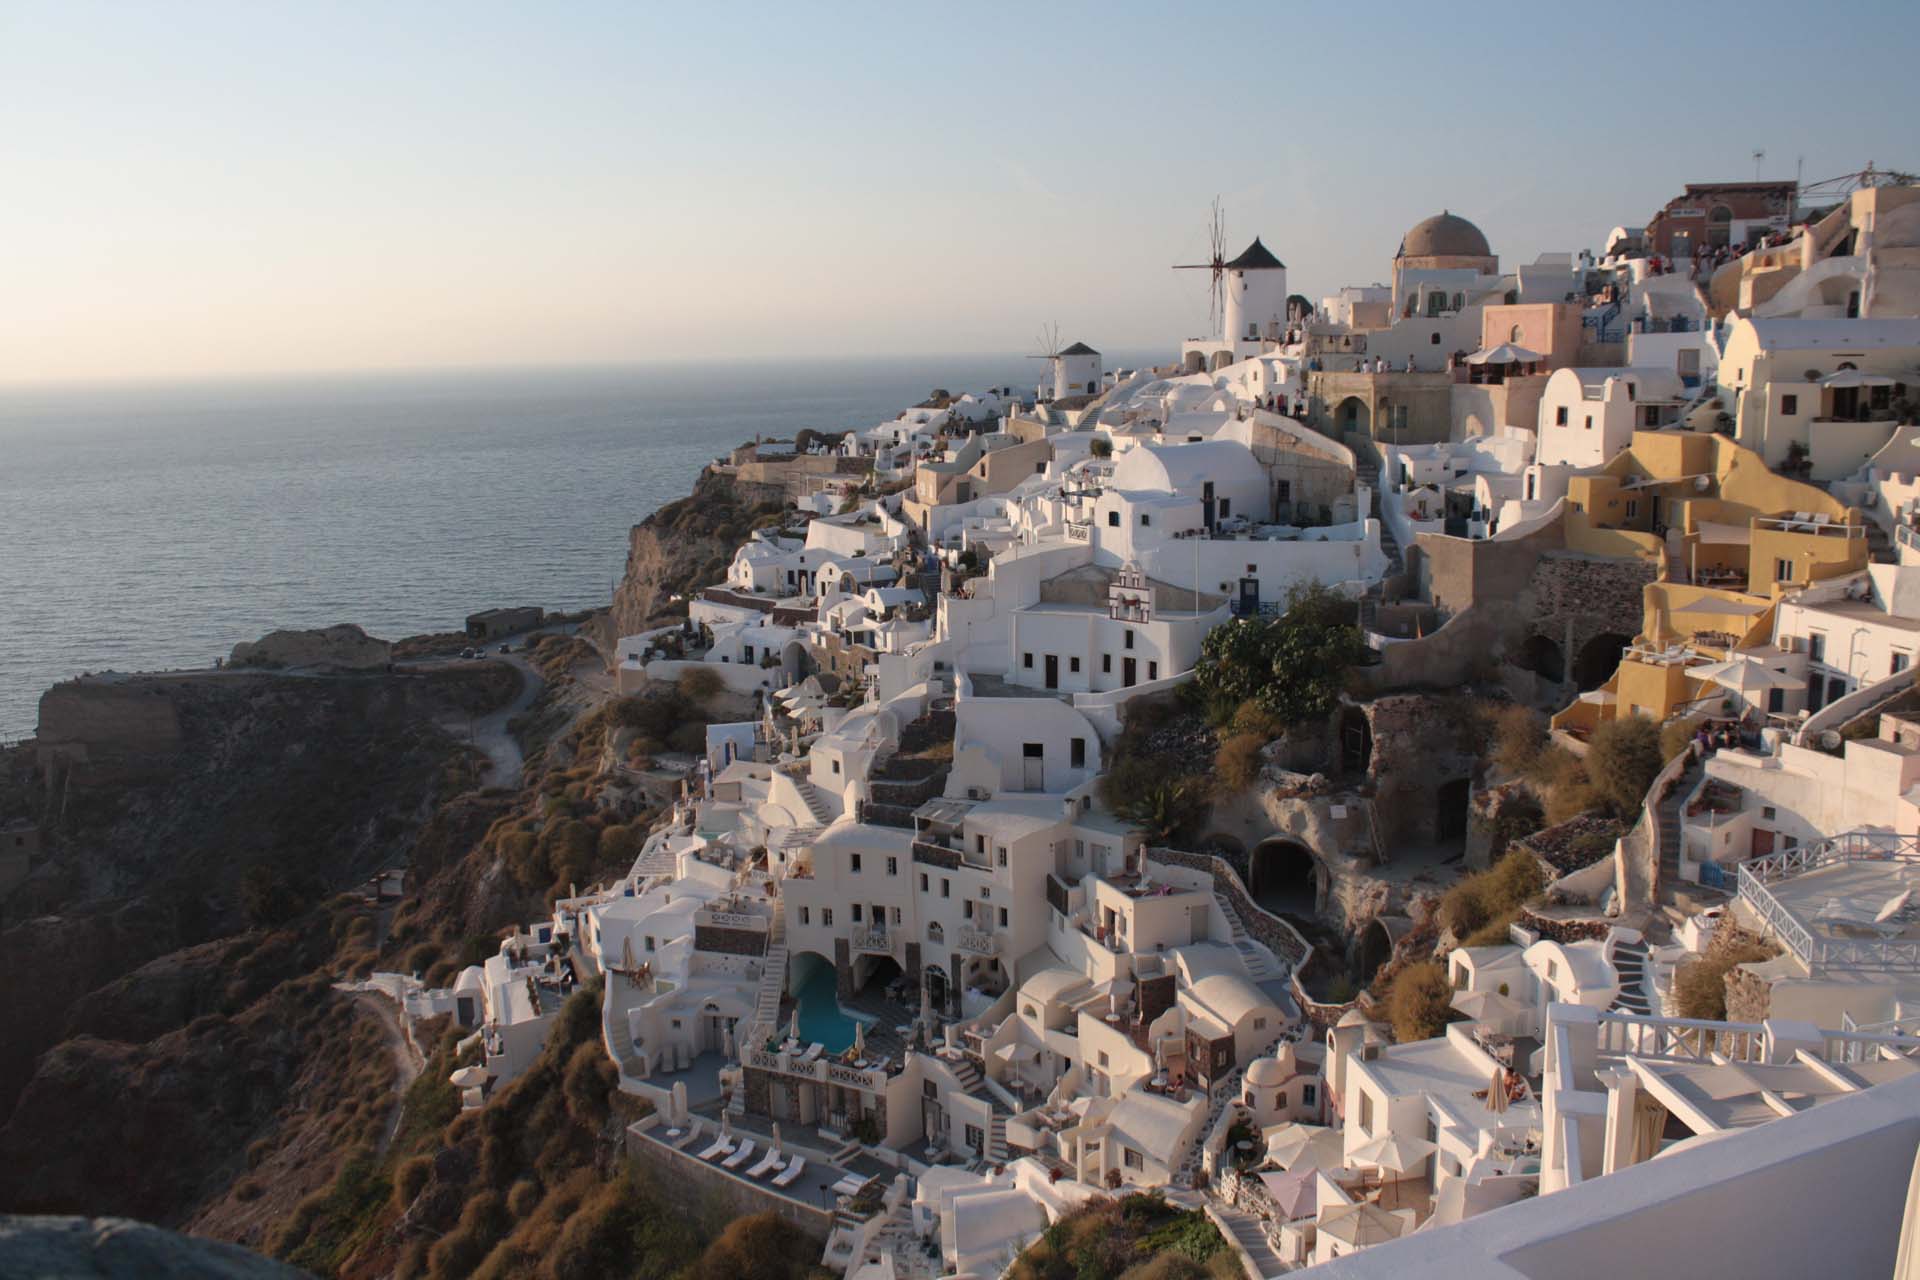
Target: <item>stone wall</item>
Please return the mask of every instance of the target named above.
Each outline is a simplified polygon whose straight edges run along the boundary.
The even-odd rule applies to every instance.
[[[821,1248],[833,1227],[833,1212],[830,1206],[811,1206],[785,1195],[769,1185],[751,1183],[697,1157],[697,1152],[675,1149],[629,1130],[625,1140],[626,1154],[654,1169],[656,1186],[673,1205],[687,1215],[704,1221],[713,1216],[716,1206],[728,1218],[771,1211],[820,1241]]]
[[[1603,919],[1556,919],[1539,916],[1523,906],[1516,923],[1542,937],[1565,943],[1589,940],[1604,940],[1612,927],[1611,922]]]
[[[764,956],[768,937],[767,931],[696,924],[694,932],[694,950],[723,954],[743,956]]]
[[[1464,720],[1474,710],[1461,698],[1411,693],[1381,697],[1363,706],[1372,736],[1372,758],[1367,771],[1375,800],[1374,813],[1382,843],[1389,849],[1397,843],[1431,844],[1440,840],[1442,789],[1465,780],[1470,794],[1474,776],[1480,765],[1471,736],[1462,732]]]

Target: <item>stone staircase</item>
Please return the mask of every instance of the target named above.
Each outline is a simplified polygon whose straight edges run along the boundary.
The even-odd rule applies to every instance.
[[[1004,1165],[1010,1156],[1006,1138],[1006,1122],[1010,1115],[998,1100],[994,1098],[985,1154],[988,1163],[995,1165]]]
[[[1618,974],[1620,990],[1611,1008],[1628,1013],[1645,1016],[1658,1012],[1653,1008],[1648,981],[1648,951],[1643,941],[1617,943],[1613,952],[1613,961]]]
[[[977,1095],[982,1093],[983,1075],[979,1068],[969,1059],[962,1057],[947,1063],[965,1093]]]
[[[828,826],[832,819],[832,813],[818,790],[810,781],[795,778],[795,786],[814,821],[816,828]]]
[[[1284,1274],[1288,1269],[1267,1239],[1261,1218],[1253,1214],[1217,1203],[1212,1207],[1219,1220],[1226,1225],[1234,1241],[1253,1263],[1259,1280],[1264,1280]]]
[[[1284,971],[1276,965],[1268,950],[1253,940],[1245,928],[1237,912],[1224,894],[1216,892],[1214,897],[1229,924],[1232,944],[1244,963],[1251,978],[1256,984],[1271,979],[1285,976]]]
[[[1659,880],[1656,896],[1671,895],[1679,885],[1679,856],[1682,840],[1680,811],[1686,797],[1698,783],[1703,767],[1700,761],[1694,759],[1678,777],[1659,807],[1657,828]]]
[[[673,876],[677,869],[677,858],[667,849],[664,840],[660,846],[649,852],[642,855],[634,864],[633,871],[638,877]]]

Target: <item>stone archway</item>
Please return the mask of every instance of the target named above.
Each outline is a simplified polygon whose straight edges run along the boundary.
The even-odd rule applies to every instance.
[[[1190,350],[1184,355],[1183,365],[1184,373],[1193,374],[1207,371],[1207,357],[1204,352],[1197,350]]]
[[[1396,938],[1385,917],[1377,916],[1368,922],[1359,935],[1356,950],[1356,970],[1361,984],[1370,983],[1380,967],[1392,959],[1396,942]]]
[[[1629,637],[1614,632],[1603,632],[1588,639],[1580,648],[1573,665],[1571,675],[1579,690],[1585,692],[1598,688],[1610,678],[1620,662],[1622,651],[1630,642]]]
[[[1471,798],[1471,781],[1465,777],[1442,783],[1436,790],[1435,831],[1436,842],[1464,841],[1468,830]]]
[[[1528,636],[1513,660],[1514,665],[1555,683],[1560,683],[1566,678],[1565,657],[1558,643],[1546,636],[1535,633]]]
[[[1271,914],[1311,917],[1317,913],[1321,877],[1319,861],[1308,847],[1291,838],[1275,837],[1261,842],[1249,855],[1248,890],[1257,905]]]
[[[1233,352],[1229,350],[1221,350],[1214,353],[1210,362],[1209,371],[1217,371],[1235,363],[1235,357]]]
[[[1357,396],[1348,396],[1336,405],[1333,412],[1333,426],[1337,432],[1344,433],[1349,431],[1364,434],[1370,433],[1371,411],[1366,401]]]

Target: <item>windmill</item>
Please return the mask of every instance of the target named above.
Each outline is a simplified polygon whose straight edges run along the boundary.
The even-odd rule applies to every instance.
[[[1224,318],[1224,283],[1226,268],[1224,253],[1224,215],[1220,200],[1216,197],[1213,203],[1209,226],[1210,262],[1198,264],[1175,264],[1174,270],[1210,270],[1210,333],[1219,334]]]

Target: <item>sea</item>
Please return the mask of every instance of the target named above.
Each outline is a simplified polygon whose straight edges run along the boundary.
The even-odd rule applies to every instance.
[[[940,389],[1032,388],[1042,364],[1015,355],[669,364],[614,367],[376,373],[133,384],[0,386],[0,742],[32,734],[42,691],[78,673],[199,668],[271,630],[352,622],[385,639],[458,629],[474,610],[527,603],[563,611],[606,604],[623,569],[629,526],[688,491],[704,464],[756,436],[871,428]]]

